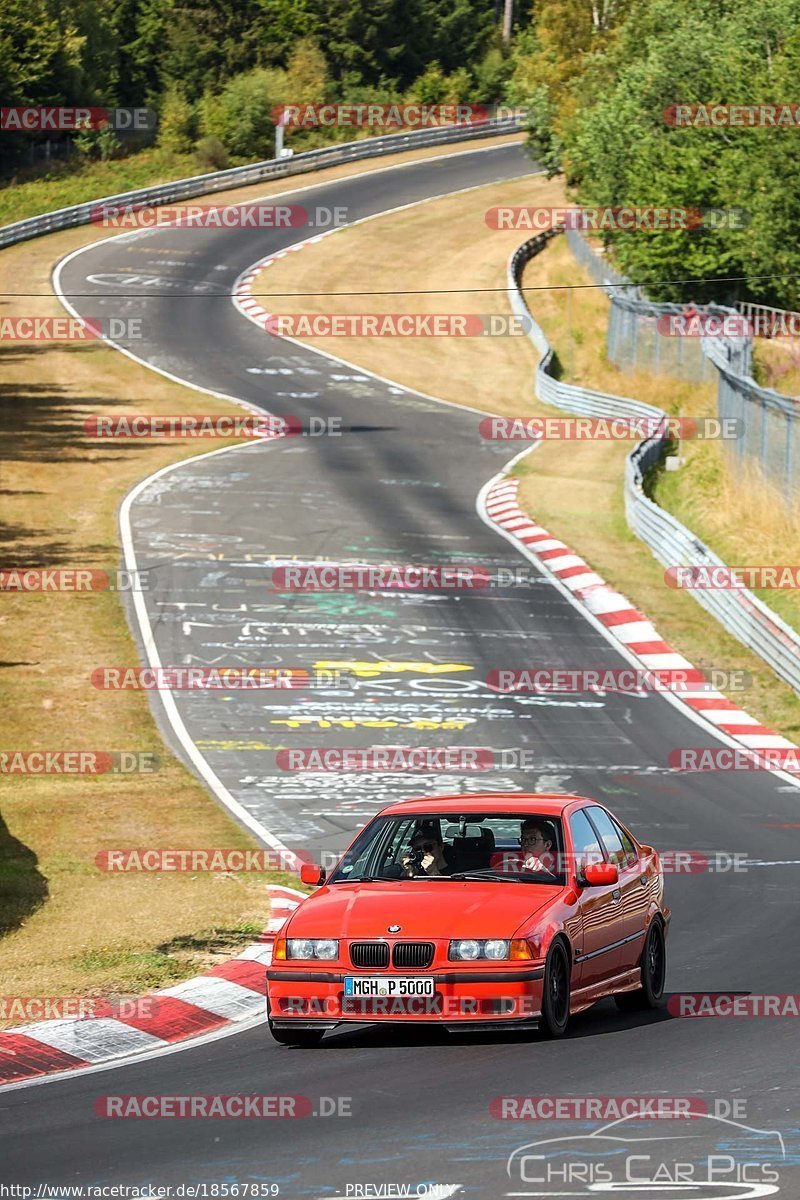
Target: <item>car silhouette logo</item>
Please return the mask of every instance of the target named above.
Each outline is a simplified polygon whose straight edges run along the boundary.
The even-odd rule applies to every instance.
[[[616,1195],[641,1198],[643,1193],[664,1200],[677,1200],[691,1194],[699,1200],[758,1200],[779,1193],[779,1173],[775,1168],[786,1162],[785,1142],[779,1130],[764,1130],[709,1113],[684,1123],[679,1121],[653,1122],[653,1133],[640,1134],[637,1116],[622,1117],[586,1134],[543,1139],[520,1146],[509,1155],[506,1170],[510,1178],[523,1184],[534,1184],[533,1189],[505,1192],[505,1196],[524,1197]],[[722,1161],[709,1152],[709,1136],[719,1148],[721,1138],[728,1143],[728,1174],[717,1169]],[[746,1143],[749,1162],[740,1164],[731,1153],[731,1139]],[[564,1179],[575,1185],[565,1193]],[[660,1133],[665,1126],[670,1132]]]

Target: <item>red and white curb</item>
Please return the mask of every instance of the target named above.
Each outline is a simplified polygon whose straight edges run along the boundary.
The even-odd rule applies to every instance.
[[[668,693],[718,730],[750,750],[791,749],[795,744],[764,725],[718,691],[709,687],[702,673],[664,641],[647,617],[624,596],[613,588],[568,546],[532,520],[520,507],[517,497],[520,480],[500,477],[489,486],[484,498],[485,509],[490,521],[523,546],[545,572],[555,576],[578,603],[602,625],[610,637],[619,642],[649,671],[675,669],[686,672],[686,688]],[[698,685],[697,692],[690,689],[695,681]]]
[[[0,1032],[0,1084],[14,1083],[39,1076],[86,1067],[166,1047],[180,1041],[219,1030],[226,1026],[265,1014],[265,966],[270,963],[275,935],[306,894],[281,885],[268,885],[272,914],[262,938],[233,958],[212,968],[208,973],[169,988],[149,993],[145,999],[152,1001],[152,1014],[146,1004],[139,1005],[142,1014],[127,1018],[93,1017],[44,1021]]]
[[[269,322],[275,314],[268,312],[252,294],[255,285],[259,280],[259,275],[276,261],[302,249],[311,244],[317,243],[336,231],[340,227],[333,227],[318,234],[300,241],[261,260],[251,266],[247,272],[237,280],[233,290],[233,300],[235,307],[256,324],[262,326],[266,331],[276,333],[269,326]]]

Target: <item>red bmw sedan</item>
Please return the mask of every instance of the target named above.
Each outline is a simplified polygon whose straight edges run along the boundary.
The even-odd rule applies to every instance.
[[[522,1028],[554,1037],[564,1035],[570,1015],[612,995],[621,1009],[657,1007],[664,993],[669,912],[663,901],[663,875],[657,850],[642,844],[602,804],[577,796],[496,793],[405,801],[383,809],[361,830],[329,876],[319,867],[303,866],[301,878],[319,887],[292,914],[277,935],[267,976],[268,1024],[275,1041],[296,1046],[315,1045],[327,1031],[348,1023],[432,1023],[450,1030]]]

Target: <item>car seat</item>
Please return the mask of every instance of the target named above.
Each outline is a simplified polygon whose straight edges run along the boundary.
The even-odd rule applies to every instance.
[[[453,854],[453,870],[458,871],[482,870],[489,868],[491,858],[495,848],[495,839],[493,831],[488,828],[482,828],[478,837],[455,837],[452,842]]]

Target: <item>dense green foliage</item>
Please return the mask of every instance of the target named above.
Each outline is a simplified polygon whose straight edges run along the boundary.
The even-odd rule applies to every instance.
[[[579,203],[745,210],[747,227],[606,234],[621,267],[659,299],[728,301],[747,296],[790,307],[800,305],[800,287],[795,272],[800,242],[800,128],[672,128],[663,117],[671,104],[800,102],[800,0],[611,0],[550,0],[537,4],[518,0],[512,48],[501,47],[498,28],[502,5],[492,0],[373,0],[158,0],[4,0],[0,17],[0,92],[4,104],[51,104],[150,107],[158,113],[158,148],[168,157],[192,153],[203,170],[271,155],[273,148],[273,109],[281,103],[333,101],[508,102],[528,106],[529,150],[551,174],[563,169]],[[134,148],[128,140],[86,133],[75,139],[85,158],[105,160]],[[359,136],[354,128],[287,132],[288,144],[300,149],[325,141]],[[30,137],[0,134],[6,172],[25,163]]]
[[[182,153],[202,139],[207,147],[214,138],[232,161],[270,154],[273,134],[271,110],[278,103],[415,99],[480,101],[500,99],[509,62],[498,41],[499,12],[494,0],[375,0],[370,6],[355,0],[32,0],[4,0],[0,14],[0,93],[3,105],[68,105],[153,108],[159,115],[159,139],[165,151]],[[27,134],[0,135],[0,151],[7,166],[23,162],[32,139]],[[316,135],[296,130],[297,145],[310,144]],[[91,157],[99,156],[95,138],[83,142]]]
[[[664,120],[664,110],[674,104],[788,104],[800,102],[800,0],[716,0],[713,4],[687,0],[633,0],[609,9],[605,23],[593,19],[594,6],[586,0],[551,0],[518,49],[512,85],[517,101],[530,103],[530,149],[551,173],[563,168],[579,202],[594,205],[655,205],[744,209],[748,223],[745,229],[618,233],[607,235],[620,265],[655,298],[683,301],[750,297],[794,309],[800,301],[797,267],[800,242],[800,128],[673,128]],[[712,283],[669,284],[663,281],[708,278]],[[745,276],[743,284],[724,280],[731,276]]]

